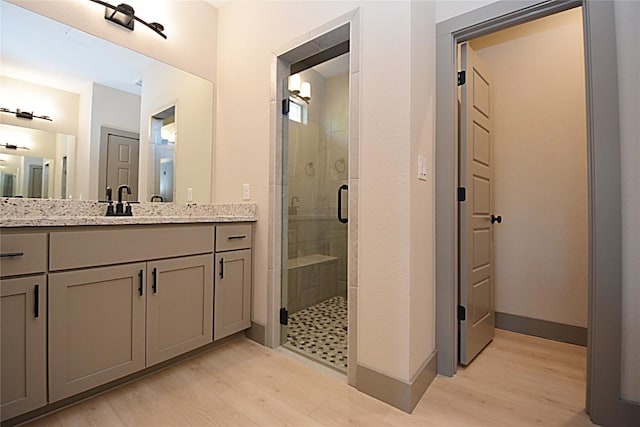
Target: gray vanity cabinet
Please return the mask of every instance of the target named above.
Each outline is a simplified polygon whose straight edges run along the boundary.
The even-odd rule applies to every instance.
[[[144,283],[146,263],[133,263],[119,266],[93,268],[76,271],[53,273],[49,274],[49,378],[50,402],[54,402],[135,372],[145,367],[145,308]]]
[[[1,419],[5,420],[45,405],[47,401],[46,382],[46,275],[39,275],[29,277],[5,279],[0,280],[0,335],[1,405],[0,409]]]
[[[251,327],[252,256],[251,258],[252,228],[251,224],[241,224],[239,225],[225,225],[216,227],[215,283],[214,312],[214,341]]]
[[[147,324],[146,347],[146,365],[150,366],[212,342],[213,290],[213,254],[202,255],[150,262],[147,263]]]
[[[168,226],[139,226],[55,231],[50,233],[49,292],[49,401],[53,402],[102,385],[212,342],[214,225],[172,225]]]

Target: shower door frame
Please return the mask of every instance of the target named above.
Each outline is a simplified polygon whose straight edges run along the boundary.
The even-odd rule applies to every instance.
[[[357,266],[358,212],[357,207],[359,180],[359,119],[359,89],[360,23],[359,9],[357,8],[305,34],[274,54],[272,60],[271,138],[270,161],[268,256],[269,269],[267,293],[267,310],[268,322],[265,333],[265,344],[273,349],[281,345],[281,332],[279,317],[282,298],[282,276],[288,260],[283,260],[283,245],[288,245],[283,236],[283,221],[285,205],[283,198],[286,182],[284,175],[284,141],[286,133],[283,127],[282,98],[284,91],[286,78],[290,75],[290,65],[308,55],[295,59],[295,53],[299,52],[304,56],[303,49],[296,49],[347,24],[350,28],[349,91],[349,142],[348,149],[349,221],[347,233],[347,289],[348,311],[348,354],[347,381],[351,386],[356,386],[357,338]]]

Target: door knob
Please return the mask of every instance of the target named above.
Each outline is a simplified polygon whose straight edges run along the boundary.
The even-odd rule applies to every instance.
[[[491,217],[491,223],[494,224],[495,222],[500,223],[502,222],[502,218],[499,214],[499,216],[496,216],[492,214]]]

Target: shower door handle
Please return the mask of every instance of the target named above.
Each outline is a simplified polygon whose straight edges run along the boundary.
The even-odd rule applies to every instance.
[[[342,194],[343,190],[348,190],[348,185],[344,184],[339,187],[338,192],[338,197],[337,212],[338,220],[342,223],[348,223],[348,218],[346,217],[342,217]]]

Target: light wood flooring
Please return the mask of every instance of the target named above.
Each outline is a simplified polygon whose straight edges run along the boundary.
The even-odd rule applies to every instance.
[[[584,348],[498,330],[495,339],[468,368],[459,370],[455,378],[437,377],[411,416],[358,392],[344,382],[279,352],[268,349],[243,338],[203,355],[32,423],[32,426],[290,426],[296,427],[357,425],[368,426],[592,426],[584,410],[586,357]]]

